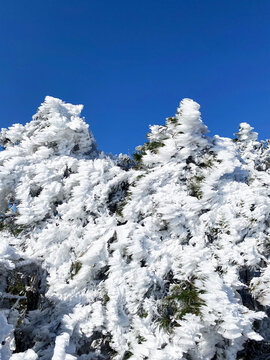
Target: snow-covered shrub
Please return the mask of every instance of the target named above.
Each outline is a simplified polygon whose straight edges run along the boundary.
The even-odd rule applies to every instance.
[[[269,309],[270,203],[269,142],[258,142],[257,135],[248,124],[242,122],[235,141],[227,138],[207,136],[208,129],[202,122],[198,104],[190,99],[182,100],[175,116],[168,117],[164,126],[151,125],[146,144],[137,148],[132,160],[126,154],[114,157],[97,150],[96,142],[80,114],[82,107],[64,103],[58,99],[47,97],[32,120],[24,126],[17,124],[1,131],[0,142],[4,150],[0,152],[0,307],[1,359],[84,360],[92,359],[207,360],[263,359],[270,353]]]

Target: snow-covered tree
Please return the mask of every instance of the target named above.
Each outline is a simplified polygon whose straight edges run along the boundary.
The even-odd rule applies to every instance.
[[[32,120],[24,126],[17,124],[1,131],[0,142],[4,150],[0,152],[0,278],[0,325],[0,353],[2,359],[83,360],[89,359],[210,360],[261,359],[270,352],[269,309],[269,272],[270,174],[267,165],[267,145],[257,141],[257,135],[248,124],[242,123],[236,141],[218,136],[207,137],[207,128],[202,122],[198,104],[190,99],[182,100],[175,116],[167,118],[165,126],[151,126],[148,141],[137,149],[132,160],[126,156],[112,157],[99,151],[87,124],[80,117],[82,106],[67,104],[58,99],[47,97]]]

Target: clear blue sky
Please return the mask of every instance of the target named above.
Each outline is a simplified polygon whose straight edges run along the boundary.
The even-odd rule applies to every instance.
[[[144,142],[149,124],[163,124],[166,117],[173,115],[181,97],[189,97],[200,103],[203,118],[212,133],[230,137],[237,130],[239,122],[248,121],[259,133],[261,138],[270,138],[270,1],[253,0],[214,1],[206,0],[135,0],[78,0],[30,1],[15,0],[1,2],[0,23],[0,106],[1,110],[0,127],[6,127],[16,122],[28,122],[46,95],[58,97],[68,102],[85,104],[83,114],[90,125],[101,150],[114,153],[133,151],[134,147]]]

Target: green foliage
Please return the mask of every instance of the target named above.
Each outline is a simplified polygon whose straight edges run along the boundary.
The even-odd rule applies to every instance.
[[[138,315],[142,318],[146,318],[148,315],[148,313],[147,312],[143,312]]]
[[[222,217],[217,221],[216,226],[217,227],[211,228],[211,232],[215,238],[216,237],[219,236],[217,235],[222,233],[225,234],[230,235],[230,231],[228,227],[228,223],[226,221],[224,217]]]
[[[216,223],[214,227],[209,227],[206,233],[207,237],[209,242],[212,243],[218,238],[219,234],[225,234],[230,235],[230,232],[228,224],[222,216]]]
[[[152,153],[157,154],[159,148],[164,146],[165,145],[161,142],[157,141],[153,141],[151,142],[147,142],[143,145],[137,148],[139,149],[135,151],[133,155],[133,160],[135,163],[134,167],[136,168],[134,169],[141,169],[142,165],[142,158],[145,154],[146,156],[146,152],[149,151]]]
[[[169,117],[166,119],[168,124],[169,123],[176,125],[178,123],[178,119],[175,117]]]
[[[163,299],[160,310],[161,315],[158,321],[161,327],[168,332],[172,332],[175,326],[179,326],[176,320],[181,320],[186,314],[190,313],[201,317],[201,307],[206,303],[200,297],[203,291],[199,291],[191,282],[186,281],[179,285],[176,285],[171,289],[170,294]]]
[[[218,164],[219,162],[219,165],[222,161],[219,159],[217,159],[217,154],[212,151],[210,151],[206,153],[203,159],[202,165],[202,167],[207,168],[211,168]]]
[[[75,276],[76,276],[80,270],[82,266],[82,263],[81,262],[77,260],[78,261],[76,261],[71,264],[70,271],[70,275],[71,281],[74,277]]]
[[[154,141],[152,142],[145,143],[145,148],[146,150],[150,150],[153,153],[157,154],[158,150],[159,147],[163,147],[165,145],[161,142]]]
[[[18,236],[25,228],[24,226],[20,226],[20,225],[13,224],[10,228],[10,231],[14,236]]]
[[[257,287],[261,285],[261,280],[259,280],[254,283],[256,284],[253,283],[249,285],[251,292],[252,292],[256,291]]]
[[[115,212],[118,216],[123,217],[123,210],[126,205],[130,199],[131,197],[131,192],[129,191],[127,191],[126,196],[123,200],[118,202],[116,205],[116,207]]]
[[[170,332],[172,331],[173,326],[175,326],[174,322],[171,319],[171,317],[173,314],[171,310],[173,309],[169,308],[168,307],[166,315],[164,312],[162,315],[159,319],[159,324],[165,331]],[[174,308],[173,310],[175,310]]]
[[[3,231],[8,230],[8,226],[2,222],[0,224],[0,231]]]
[[[128,351],[126,351],[123,356],[122,360],[126,360],[130,358],[133,354],[132,352]]]
[[[123,217],[123,210],[127,202],[125,201],[127,200],[124,200],[120,202],[119,203],[116,208],[115,212],[118,216]]]
[[[27,294],[25,278],[24,278],[23,274],[18,272],[13,276],[8,279],[8,285],[6,291],[7,293],[11,295],[18,296],[18,299],[12,299],[11,302],[16,309],[19,313],[19,315],[17,323],[18,327],[23,322],[25,315],[27,311]]]
[[[204,176],[195,176],[191,178],[189,184],[187,185],[189,192],[190,196],[193,196],[199,198],[197,199],[201,199],[203,195],[201,188],[201,183],[204,179]]]
[[[143,154],[144,155],[141,151],[137,152],[138,151],[134,152],[133,157],[133,159],[135,163],[140,163],[142,159]]]
[[[107,292],[105,292],[103,299],[103,304],[106,305],[110,300],[110,298]]]
[[[136,181],[138,181],[145,176],[145,174],[141,174],[137,176]]]
[[[142,336],[139,334],[136,336],[138,343],[139,344],[141,344],[147,340]]]
[[[20,298],[18,305],[16,306],[16,310],[17,309],[19,313],[19,317],[17,323],[18,326],[23,323],[23,321],[25,317],[27,310],[27,299],[25,298],[21,299]]]
[[[214,164],[213,160],[209,158],[205,160],[204,163],[204,167],[207,168],[212,168]]]
[[[0,220],[0,231],[8,231],[14,236],[18,236],[25,228],[25,226],[19,225],[16,224],[14,219],[12,219],[12,221],[7,222],[6,220],[5,222],[3,216]]]
[[[142,157],[146,154],[145,143],[143,146],[137,147],[135,152],[133,154],[134,168],[137,169],[141,169],[142,167]]]
[[[13,277],[9,279],[8,287],[7,288],[7,292],[13,295],[22,296],[23,296],[26,294],[25,281],[22,273],[15,273],[17,274]]]

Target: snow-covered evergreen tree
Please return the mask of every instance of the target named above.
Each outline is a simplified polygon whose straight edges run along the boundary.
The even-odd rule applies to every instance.
[[[198,104],[190,99],[182,100],[175,116],[168,118],[164,126],[151,125],[147,143],[137,148],[132,160],[126,156],[112,157],[99,151],[87,124],[80,117],[82,106],[67,104],[58,99],[47,97],[30,123],[24,126],[17,124],[1,131],[0,142],[4,150],[0,152],[0,269],[0,308],[0,353],[2,359],[49,360],[95,359],[206,360],[265,359],[270,350],[269,312],[270,267],[269,263],[270,235],[270,183],[268,142],[258,142],[257,135],[248,124],[242,122],[236,140],[207,135],[208,129],[202,122]]]

